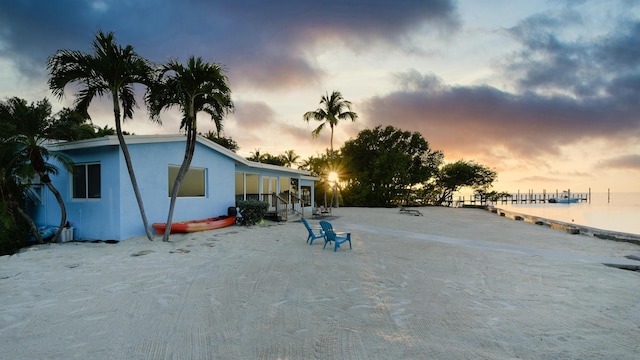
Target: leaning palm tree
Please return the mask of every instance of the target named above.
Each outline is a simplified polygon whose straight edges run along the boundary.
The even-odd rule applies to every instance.
[[[38,243],[43,243],[42,239],[36,225],[30,216],[23,210],[24,204],[24,196],[30,187],[29,183],[23,180],[30,178],[27,163],[17,156],[21,147],[15,142],[16,128],[11,109],[7,102],[0,102],[0,219],[5,230],[11,231],[15,226],[17,216],[24,218]]]
[[[351,102],[344,99],[340,92],[334,90],[329,97],[328,93],[321,98],[320,105],[324,105],[314,111],[306,112],[303,117],[305,121],[309,122],[310,119],[314,119],[321,122],[321,123],[312,133],[313,138],[318,137],[321,131],[328,125],[331,130],[331,154],[333,154],[333,144],[334,128],[338,123],[341,120],[351,119],[352,122],[356,120],[358,116],[355,112],[351,111]]]
[[[31,217],[24,211],[25,203],[25,199],[31,185],[24,179],[29,179],[31,175],[27,165],[23,160],[18,157],[20,146],[9,138],[2,136],[0,139],[0,217],[1,221],[0,226],[10,233],[17,230],[16,225],[18,216],[22,217],[26,222],[37,243],[42,244],[43,241],[37,226]],[[27,239],[16,239],[15,244],[19,247],[25,243]]]
[[[67,84],[74,83],[81,87],[76,96],[75,103],[76,109],[88,118],[88,107],[95,96],[111,95],[113,110],[117,135],[131,181],[147,236],[149,240],[153,240],[153,236],[149,227],[141,195],[135,175],[128,148],[124,139],[121,122],[132,118],[136,104],[134,89],[134,84],[147,84],[152,69],[148,61],[138,55],[130,44],[123,48],[117,44],[113,33],[105,34],[99,30],[93,43],[93,55],[71,50],[60,50],[48,59],[47,67],[50,72],[49,86],[53,93],[60,98],[64,96],[64,90]]]
[[[70,172],[74,171],[73,162],[65,155],[59,152],[49,151],[44,144],[49,140],[49,136],[55,126],[51,117],[51,105],[46,99],[34,104],[28,105],[26,101],[18,98],[11,98],[4,104],[0,105],[4,109],[0,112],[7,115],[13,125],[14,135],[7,139],[9,143],[13,143],[16,147],[12,168],[21,170],[15,174],[29,179],[35,174],[39,175],[40,180],[54,195],[61,211],[60,225],[52,240],[56,243],[66,223],[66,207],[60,193],[52,183],[49,174],[58,175],[58,167],[46,161],[54,159]],[[36,235],[39,242],[42,240]]]
[[[185,131],[187,136],[185,154],[173,186],[170,203],[166,229],[162,241],[168,241],[175,204],[180,186],[188,170],[195,151],[197,136],[197,112],[204,111],[210,115],[218,133],[223,129],[222,121],[225,114],[233,110],[233,104],[231,100],[231,92],[228,81],[220,65],[206,63],[200,58],[191,56],[185,66],[178,61],[172,60],[160,68],[158,72],[158,77],[148,89],[146,99],[150,114],[155,119],[159,120],[160,113],[164,108],[179,107],[182,113],[181,129]]]

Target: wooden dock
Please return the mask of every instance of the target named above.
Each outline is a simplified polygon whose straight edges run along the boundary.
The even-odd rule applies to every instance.
[[[565,194],[568,198],[575,199],[579,202],[590,202],[591,196],[591,192],[590,188],[588,192],[584,192],[558,191],[557,189],[555,193],[549,193],[545,190],[541,193],[537,193],[531,190],[526,193],[517,192],[500,198],[496,201],[491,201],[479,195],[463,196],[452,197],[445,202],[450,206],[456,207],[473,206],[483,206],[495,204],[525,204],[548,203],[550,199],[561,199]]]
[[[549,202],[549,199],[559,199],[565,196],[571,199],[578,199],[578,202],[590,202],[590,191],[587,193],[572,193],[571,191],[561,192],[557,191],[554,193],[547,193],[545,190],[541,193],[536,193],[532,191],[524,194],[519,192],[518,193],[503,197],[498,200],[499,203],[504,204],[508,203],[515,204],[522,204],[545,203]]]

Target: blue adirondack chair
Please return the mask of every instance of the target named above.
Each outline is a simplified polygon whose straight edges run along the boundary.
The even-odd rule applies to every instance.
[[[347,232],[336,233],[333,228],[331,223],[324,221],[320,221],[320,224],[324,233],[325,240],[324,249],[329,242],[334,241],[334,252],[336,252],[338,247],[342,244],[348,241],[349,243],[350,249],[352,249],[351,242],[351,233]]]
[[[307,241],[311,246],[313,241],[314,240],[320,238],[324,238],[324,234],[322,230],[320,229],[315,229],[319,232],[317,233],[315,232],[313,228],[312,228],[304,217],[302,217],[301,220],[306,228],[308,232],[308,236]]]

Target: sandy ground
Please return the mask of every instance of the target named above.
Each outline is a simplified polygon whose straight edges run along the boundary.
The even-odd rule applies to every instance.
[[[0,257],[0,358],[13,359],[637,359],[640,355],[640,272],[604,266],[600,258],[621,259],[640,250],[637,245],[569,234],[536,225],[510,220],[485,211],[470,209],[423,208],[421,217],[400,214],[394,209],[335,209],[331,221],[336,228],[352,232],[353,250],[343,246],[335,253],[319,239],[311,246],[305,244],[306,232],[300,221],[249,227],[232,227],[208,232],[172,236],[170,244],[138,237],[116,244],[75,242],[35,246],[16,255]]]

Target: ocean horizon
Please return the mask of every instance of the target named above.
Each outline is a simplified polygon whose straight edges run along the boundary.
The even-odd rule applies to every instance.
[[[592,193],[590,201],[581,201],[577,203],[566,204],[552,203],[514,203],[510,201],[506,203],[496,202],[491,205],[495,207],[510,211],[568,223],[574,223],[580,225],[599,229],[640,235],[640,193]]]

